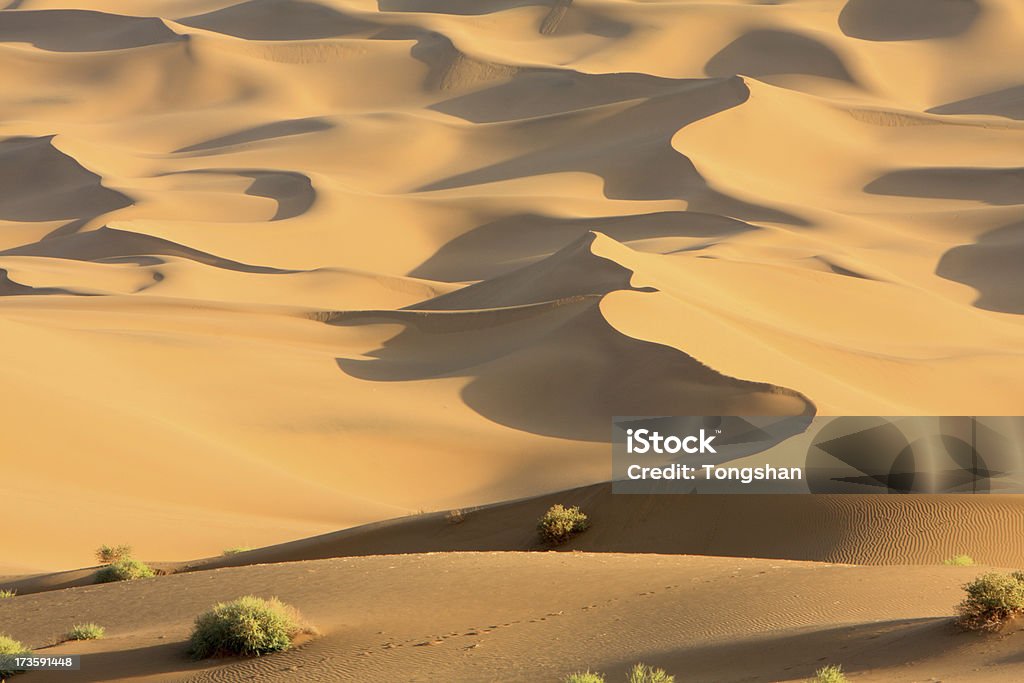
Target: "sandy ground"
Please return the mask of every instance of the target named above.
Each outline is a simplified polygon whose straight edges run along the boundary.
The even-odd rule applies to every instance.
[[[95,681],[424,681],[556,683],[573,670],[594,669],[619,677],[637,660],[662,666],[686,682],[801,681],[825,664],[841,664],[855,681],[1018,681],[1021,676],[1024,635],[1014,623],[996,635],[961,634],[952,623],[962,584],[994,566],[1024,566],[1024,505],[1011,496],[612,496],[607,484],[465,511],[457,524],[442,514],[415,515],[225,557],[157,565],[157,578],[95,586],[95,568],[21,577],[0,577],[0,587],[18,590],[16,597],[0,600],[0,622],[10,634],[43,654],[86,654],[81,672],[27,674],[24,680]],[[192,620],[214,603],[247,594],[276,596],[301,609],[321,635],[290,652],[252,660],[189,661],[185,653]],[[555,500],[582,506],[593,526],[555,553],[537,543],[532,522]],[[86,643],[60,642],[70,625],[88,621],[105,625],[106,639]],[[943,559],[969,553],[980,566],[942,566]]]
[[[0,551],[0,580],[23,593],[0,603],[0,629],[43,647],[79,615],[107,622],[112,638],[86,647],[103,654],[78,680],[552,680],[576,667],[604,668],[615,676],[640,657],[675,669],[681,680],[799,680],[823,660],[840,661],[863,680],[1021,680],[1018,637],[951,640],[945,629],[961,582],[979,570],[935,566],[958,552],[999,567],[1024,565],[1024,504],[1011,497],[618,500],[607,491],[611,415],[762,414],[1018,415],[1024,402],[1024,81],[1024,5],[1018,0],[241,0],[0,0],[0,411],[4,517],[21,541]],[[307,610],[326,635],[281,658],[189,669],[179,650],[191,619],[212,601],[250,591],[277,594]],[[93,548],[130,542],[140,556],[173,573],[143,584],[89,587]],[[558,555],[534,553],[533,520],[551,501],[582,504],[595,526]],[[233,559],[197,560],[238,545],[266,548]],[[474,510],[461,526],[447,526],[438,510]]]
[[[37,647],[54,642],[68,623],[89,619],[108,625],[106,640],[44,648],[41,653],[87,653],[82,670],[50,676],[65,683],[120,681],[426,681],[554,683],[573,670],[601,670],[622,681],[627,667],[640,660],[666,668],[682,681],[801,681],[826,663],[841,663],[856,681],[1019,681],[1024,633],[984,637],[956,632],[951,623],[960,584],[981,570],[976,567],[875,567],[754,559],[628,554],[487,552],[372,556],[229,568],[22,596],[0,603],[0,620],[17,614],[17,636]],[[262,658],[190,664],[182,655],[193,617],[212,603],[246,593],[278,597],[300,608],[323,634],[294,651]],[[25,683],[43,679],[40,674],[26,674]]]

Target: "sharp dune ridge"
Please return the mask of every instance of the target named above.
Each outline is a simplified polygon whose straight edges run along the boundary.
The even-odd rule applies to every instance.
[[[110,640],[53,649],[91,652],[121,680],[392,680],[435,673],[447,681],[555,681],[572,669],[601,668],[615,678],[639,658],[676,669],[680,680],[801,680],[853,647],[848,667],[863,681],[993,673],[989,680],[1016,680],[1016,633],[992,647],[941,639],[966,569],[922,567],[964,552],[989,565],[1018,565],[1024,506],[1010,497],[619,500],[607,488],[611,415],[722,414],[1007,415],[1024,405],[1023,169],[1024,7],[1018,0],[824,0],[820,2],[553,0],[8,0],[0,1],[0,368],[5,512],[30,543],[0,555],[0,587],[16,580],[24,595],[0,602],[0,628],[38,647],[54,643],[56,618],[109,613]],[[280,658],[189,665],[179,648],[197,611],[246,591],[293,597],[326,635]],[[147,584],[86,587],[93,548],[125,541],[167,573]],[[535,553],[535,517],[554,501],[583,505],[595,524],[562,554]],[[721,589],[740,566],[764,573],[765,597],[749,610]],[[463,585],[450,617],[404,621],[402,607],[422,611]],[[259,549],[236,557],[189,562],[241,544]],[[470,510],[459,526],[419,510]],[[623,624],[639,629],[642,652],[615,635]],[[684,648],[661,634],[698,629],[700,636]],[[667,585],[680,590],[655,608],[645,594]],[[369,609],[380,596],[396,608],[391,622]],[[790,582],[818,586],[805,609]],[[838,585],[855,586],[836,611],[827,606]],[[538,589],[542,610],[508,597]],[[153,610],[131,617],[117,607],[145,600]],[[96,668],[65,680],[105,680]],[[914,660],[901,670],[901,642]],[[486,627],[492,635],[450,639]]]

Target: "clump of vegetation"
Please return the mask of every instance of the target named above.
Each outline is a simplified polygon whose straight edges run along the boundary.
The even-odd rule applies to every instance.
[[[146,564],[138,560],[131,558],[126,558],[117,561],[99,570],[96,575],[96,583],[103,583],[150,578],[155,576],[156,572]]]
[[[841,665],[828,665],[817,670],[814,678],[811,683],[847,683],[848,679],[843,672]]]
[[[556,503],[539,520],[537,526],[538,533],[542,541],[554,545],[560,544],[565,542],[575,535],[587,529],[589,525],[587,516],[576,506],[568,508]]]
[[[958,605],[958,625],[965,630],[980,630],[995,631],[1005,622],[1015,616],[1024,612],[1024,572],[1018,571],[1011,574],[987,573],[962,586],[968,596]]]
[[[94,640],[103,638],[105,634],[105,628],[94,623],[75,624],[65,636],[65,640]]]
[[[606,678],[601,674],[588,671],[586,672],[577,672],[570,674],[564,679],[564,683],[605,683]]]
[[[446,523],[450,525],[457,525],[462,523],[466,520],[466,515],[464,511],[460,509],[454,509],[456,510],[451,510],[446,514],[445,519]]]
[[[0,589],[0,599],[12,598],[16,596],[17,592],[16,590]]]
[[[219,603],[196,619],[194,629],[190,639],[190,654],[197,659],[221,656],[257,656],[289,649],[295,637],[301,634],[314,632],[303,620],[296,610],[275,598],[265,599],[249,595],[229,602]]]
[[[107,565],[113,564],[130,558],[132,554],[132,547],[128,545],[118,545],[116,546],[102,545],[95,551],[95,555],[100,564]]]
[[[947,566],[973,566],[975,563],[971,556],[964,554],[956,555],[944,561],[943,564]]]
[[[629,672],[627,676],[627,683],[675,683],[675,676],[666,673],[663,669],[653,667],[639,662]],[[577,672],[570,674],[564,679],[563,683],[607,683],[604,674],[589,671],[583,672]]]
[[[5,635],[0,634],[0,681],[21,672],[10,667],[13,662],[8,661],[15,657],[28,655],[31,651],[21,643]]]
[[[252,548],[247,546],[239,546],[225,549],[222,553],[223,556],[230,556],[235,555],[252,550]]]
[[[669,675],[662,669],[653,667],[642,663],[638,663],[630,671],[628,677],[628,683],[674,683],[675,679],[673,675]]]

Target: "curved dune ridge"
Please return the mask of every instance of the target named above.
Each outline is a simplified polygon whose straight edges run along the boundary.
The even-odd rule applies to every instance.
[[[538,546],[532,523],[552,504],[578,505],[592,521],[592,529],[567,543],[566,550],[587,552],[660,553],[771,558],[870,565],[887,564],[938,564],[963,553],[985,565],[1016,566],[1024,564],[1024,507],[1011,495],[992,495],[977,499],[959,495],[911,496],[818,495],[814,496],[684,496],[662,495],[648,497],[612,495],[609,484],[602,484],[463,511],[463,522],[452,524],[447,513],[434,513],[373,524],[255,550],[241,555],[192,562],[175,569],[196,570],[270,562],[286,562],[335,557],[417,552],[535,550]],[[35,578],[23,585],[30,591],[37,585]],[[37,586],[45,589],[50,578],[44,578]]]
[[[95,545],[130,537],[145,557],[169,560],[206,555],[235,544],[266,545],[427,510],[477,506],[591,485],[607,479],[608,418],[615,414],[1008,414],[1024,404],[1024,306],[1017,256],[1023,251],[1020,93],[1024,9],[1014,0],[787,3],[485,0],[204,0],[190,3],[16,0],[0,12],[0,331],[5,339],[3,471],[19,485],[7,496],[25,534],[53,539],[0,560],[6,572],[79,567]],[[804,559],[900,562],[932,557],[911,544],[865,554],[877,532],[838,520],[846,544]]]

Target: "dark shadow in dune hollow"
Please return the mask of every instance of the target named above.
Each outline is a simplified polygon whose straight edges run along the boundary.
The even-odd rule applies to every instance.
[[[843,33],[850,37],[874,41],[889,41],[922,40],[957,36],[967,31],[981,13],[981,5],[975,0],[849,0],[840,13],[838,23]]]
[[[652,652],[645,657],[669,671],[685,671],[689,679],[702,681],[751,680],[752,662],[756,662],[757,680],[813,680],[816,671],[827,664],[840,662],[844,673],[855,675],[862,671],[896,669],[911,661],[920,662],[947,656],[951,649],[967,646],[970,634],[957,634],[949,617],[932,617],[866,622],[826,628],[810,627],[794,632],[771,634],[743,641],[743,657],[736,657],[737,643],[719,640]],[[610,676],[609,680],[624,680],[615,674],[628,671],[633,662],[619,662],[617,668],[602,667]]]
[[[170,29],[158,18],[128,16],[89,10],[45,9],[0,13],[0,42],[28,42],[43,50],[59,52],[99,52],[186,41],[187,37],[178,34]]]
[[[53,136],[39,137],[16,137],[0,140],[0,219],[23,222],[69,221],[52,233],[58,235],[74,232],[98,216],[132,205],[132,201],[128,196],[104,186],[100,176],[88,170],[72,157],[63,153],[53,145]]]
[[[259,142],[329,130],[335,127],[328,121],[318,117],[277,121],[227,134],[175,150],[175,154],[216,150],[220,148],[254,142]]]
[[[106,683],[111,680],[111,672],[117,672],[118,678],[147,677],[167,675],[177,677],[188,671],[205,669],[214,664],[224,667],[239,662],[239,659],[230,659],[195,661],[188,656],[188,643],[183,641],[171,642],[139,647],[129,647],[130,639],[123,649],[109,651],[91,652],[83,656],[83,670],[77,673],[75,680],[84,683]],[[38,656],[47,656],[47,650],[38,650]]]
[[[603,442],[610,441],[609,419],[615,415],[685,415],[730,414],[738,401],[783,394],[803,400],[807,410],[813,411],[813,404],[795,392],[765,384],[746,381],[724,376],[674,348],[625,336],[607,322],[598,308],[600,295],[589,295],[543,304],[475,311],[391,311],[338,314],[329,324],[348,326],[383,323],[404,325],[404,331],[370,354],[371,360],[337,358],[338,367],[348,375],[369,381],[396,382],[452,377],[471,377],[461,394],[466,405],[493,422],[524,431],[570,439]]]
[[[518,70],[513,78],[479,90],[460,95],[429,106],[433,110],[445,113],[473,123],[510,122],[572,112],[599,106],[667,96],[693,91],[693,105],[678,107],[685,123],[717,112],[704,110],[709,106],[696,91],[702,86],[710,86],[711,82],[701,79],[673,79],[638,73],[591,74],[566,69],[531,68]],[[424,50],[414,52],[424,63],[441,61]],[[728,108],[731,93],[721,93],[723,109]]]
[[[283,274],[297,272],[275,268],[245,264],[191,248],[159,237],[105,227],[96,230],[50,238],[34,243],[13,248],[0,252],[0,256],[34,256],[96,262],[123,262],[130,261],[143,265],[155,265],[165,262],[155,256],[171,256],[190,260],[216,267],[241,272],[264,274]]]
[[[958,246],[947,251],[940,260],[936,270],[937,275],[975,288],[980,295],[973,305],[983,309],[1024,315],[1024,220],[996,229],[981,236],[976,243]]]
[[[67,289],[56,287],[35,287],[21,284],[12,280],[9,275],[8,271],[4,268],[0,268],[0,297],[7,296],[57,295],[87,295]]]
[[[540,23],[537,31],[542,35],[553,35],[567,32],[581,33],[609,38],[623,38],[632,31],[632,25],[604,15],[595,7],[573,8],[573,0],[490,0],[486,2],[475,0],[378,0],[378,9],[382,12],[402,12],[439,14],[459,16],[481,16],[526,7],[546,7],[550,9]]]
[[[1024,313],[1024,226],[1024,222],[1016,222],[986,233],[974,244],[957,246],[947,251],[937,264],[936,275],[974,287],[980,294],[975,303],[978,308],[1010,313]],[[1024,205],[1024,168],[968,168],[924,168],[893,171],[874,180],[864,188],[865,192],[887,195],[944,199],[973,200],[999,206]]]
[[[270,220],[277,221],[295,217],[303,214],[310,209],[317,199],[317,194],[309,177],[301,173],[290,171],[267,170],[261,169],[213,168],[215,169],[198,169],[169,173],[165,175],[233,175],[251,179],[253,183],[244,191],[247,195],[266,198],[274,200],[278,206],[276,213]]]
[[[347,14],[323,4],[293,0],[249,0],[203,14],[195,15],[178,20],[182,24],[249,40],[309,40],[364,34],[378,30],[379,24]]]
[[[672,147],[672,139],[682,127],[745,102],[750,92],[740,78],[681,81],[668,93],[632,104],[628,104],[611,114],[600,111],[581,111],[565,115],[513,121],[506,130],[508,140],[518,140],[517,148],[530,150],[512,158],[436,181],[419,188],[419,192],[431,192],[565,172],[587,173],[604,179],[604,196],[610,199],[641,201],[678,199],[687,201],[691,210],[731,216],[744,221],[768,221],[807,226],[806,221],[785,211],[742,201],[719,192],[711,187],[687,157]],[[467,107],[474,96],[462,96],[434,106],[437,110],[463,117],[473,116]],[[476,97],[491,97],[490,88]],[[514,87],[503,83],[494,87],[500,89]],[[628,80],[632,88],[639,81]]]
[[[744,34],[725,47],[710,59],[705,66],[705,73],[713,77],[727,77],[737,75],[745,75],[760,79],[773,76],[798,74],[828,78],[850,82],[854,80],[840,57],[828,46],[808,36],[786,31],[759,29]]]
[[[442,14],[470,16],[490,14],[523,7],[541,7],[553,5],[560,0],[489,0],[485,3],[478,0],[378,0],[377,4],[380,12],[404,12]]]
[[[971,114],[1000,116],[1017,120],[1024,120],[1024,84],[933,107],[927,111],[931,113],[945,115],[958,115]]]
[[[945,168],[921,168],[892,171],[876,179],[865,186],[864,191],[871,194],[939,199],[975,200],[993,205],[1024,205],[1024,168],[1013,168],[949,167]]]
[[[537,259],[548,256],[592,230],[597,230],[620,242],[659,238],[679,237],[705,241],[712,243],[760,228],[742,221],[720,215],[686,211],[668,211],[619,216],[603,216],[583,218],[568,218],[535,214],[519,214],[495,219],[451,240],[409,274],[414,277],[451,282],[487,279],[513,270]]]

